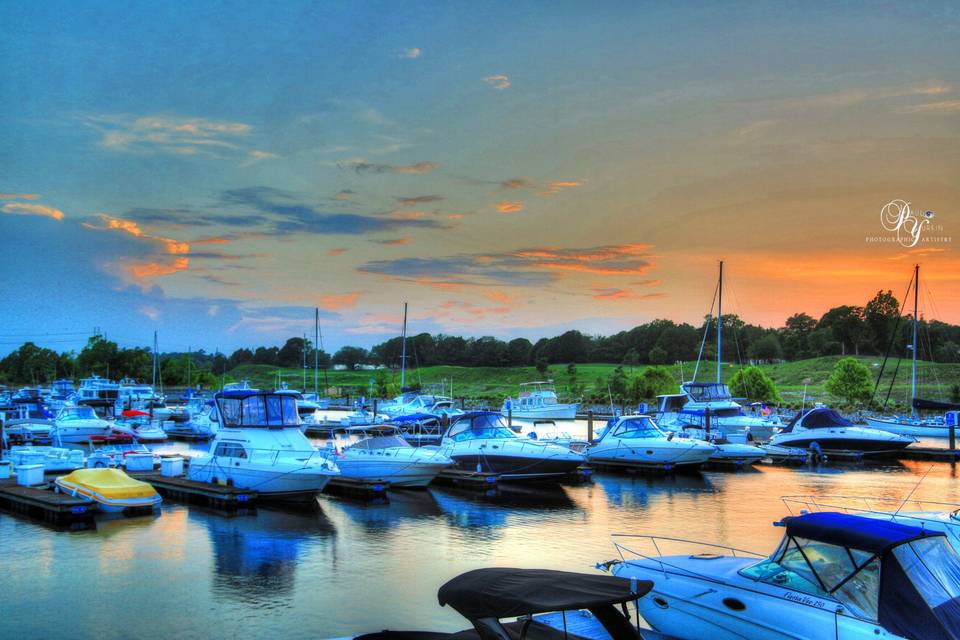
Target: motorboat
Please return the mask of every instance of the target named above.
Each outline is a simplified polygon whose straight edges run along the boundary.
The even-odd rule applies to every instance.
[[[598,440],[586,450],[587,460],[593,464],[647,468],[665,470],[696,469],[707,462],[715,452],[716,447],[710,443],[690,438],[676,438],[673,434],[664,432],[650,415],[629,415],[615,419],[603,430]]]
[[[430,484],[442,470],[453,465],[453,461],[434,448],[415,447],[406,442],[400,435],[394,434],[380,434],[365,438],[345,447],[336,454],[336,464],[340,471],[342,477],[359,480],[389,482],[391,487],[414,488],[423,488]]]
[[[262,498],[284,500],[312,500],[339,471],[335,464],[315,449],[299,429],[299,418],[295,399],[289,395],[243,389],[219,392],[214,398],[219,427],[209,452],[191,458],[187,478],[196,481],[214,483],[228,483],[241,488],[257,490]]]
[[[701,428],[687,426],[678,435],[678,439],[692,438],[713,444],[715,448],[707,463],[712,466],[738,468],[758,463],[767,455],[765,450],[756,445],[729,441],[725,435],[712,431],[708,432]]]
[[[44,465],[44,473],[67,472],[84,467],[84,456],[82,450],[48,446],[11,446],[7,452],[6,456],[13,466],[39,464]]]
[[[763,408],[746,412],[740,404],[735,401],[727,385],[719,382],[697,382],[691,381],[680,384],[681,394],[665,394],[657,396],[658,404],[656,414],[658,422],[663,428],[680,430],[689,427],[705,429],[708,418],[711,431],[722,433],[729,441],[743,443],[747,440],[765,440],[771,437],[775,429],[784,426],[779,416]]]
[[[949,437],[949,426],[944,416],[922,417],[915,415],[894,415],[890,416],[864,416],[864,421],[868,426],[897,434],[921,437],[945,438]]]
[[[778,523],[786,532],[777,549],[767,557],[727,547],[652,536],[614,536],[620,558],[600,565],[617,577],[657,581],[648,596],[638,601],[639,613],[656,630],[681,640],[744,640],[780,640],[955,639],[960,638],[960,558],[941,532],[899,523],[841,513],[822,512],[784,518]],[[667,556],[663,551],[686,545],[687,553]],[[701,552],[689,553],[690,544],[699,544]]]
[[[577,452],[583,453],[589,447],[590,442],[585,439],[577,438],[565,431],[542,431],[533,430],[526,432],[526,437],[541,442],[560,445]]]
[[[162,411],[165,413],[169,412],[165,403],[165,397],[157,393],[151,385],[138,383],[132,380],[124,379],[117,385],[117,397],[116,402],[118,411],[129,410],[152,410],[156,412]]]
[[[97,502],[103,512],[122,512],[128,509],[152,509],[160,506],[162,498],[150,484],[133,479],[121,470],[114,468],[96,468],[92,469],[79,469],[67,475],[59,477],[55,480],[56,490],[75,497],[81,496]]]
[[[94,375],[90,377],[82,379],[80,385],[73,399],[77,404],[94,404],[103,402],[114,404],[117,400],[119,393],[119,384],[110,380]]]
[[[54,427],[51,431],[51,436],[54,442],[58,444],[66,443],[79,444],[84,444],[96,441],[102,441],[114,439],[115,434],[111,423],[98,417],[93,407],[84,405],[77,406],[65,406],[59,411],[54,420]]]
[[[531,481],[560,480],[575,471],[585,460],[584,456],[559,445],[539,442],[518,436],[506,426],[498,413],[490,411],[475,411],[452,417],[439,447],[440,452],[454,461],[456,468],[463,471],[498,474],[503,481]]]
[[[183,438],[194,440],[203,440],[213,438],[218,428],[218,422],[215,403],[202,397],[193,396],[182,410],[180,419],[174,420],[168,420],[161,423],[168,437]]]
[[[167,433],[160,427],[158,420],[154,420],[149,412],[135,409],[131,409],[122,411],[121,418],[114,422],[113,428],[118,431],[129,434],[138,442],[151,443],[163,442],[167,440]]]
[[[641,640],[641,632],[628,616],[626,605],[643,599],[654,586],[650,581],[625,580],[610,576],[539,569],[485,568],[467,572],[450,580],[439,589],[437,596],[441,606],[449,605],[471,623],[471,629],[453,633],[402,631],[384,631],[358,636],[354,640],[508,640],[513,638],[537,640],[596,640],[613,638],[619,640]]]
[[[787,426],[772,437],[769,444],[818,450],[825,452],[864,454],[875,454],[899,451],[916,442],[915,437],[895,434],[886,431],[870,427],[857,426],[832,409],[824,406],[818,406],[814,408],[799,412]]]
[[[504,402],[501,412],[505,416],[509,414],[514,418],[528,420],[574,420],[580,403],[559,403],[555,387],[552,380],[521,383],[517,399],[507,398]]]
[[[796,447],[789,447],[771,444],[760,444],[759,448],[763,450],[769,460],[774,463],[803,463],[808,461],[810,457],[810,452],[808,449]]]
[[[54,426],[52,420],[36,418],[22,418],[11,420],[5,423],[2,430],[3,444],[7,446],[22,445],[50,445],[52,441],[51,432]]]
[[[823,511],[838,512],[891,521],[936,531],[942,531],[955,550],[960,554],[960,504],[954,503],[919,500],[909,496],[904,499],[888,497],[854,496],[848,495],[793,495],[780,498],[792,516]]]
[[[414,446],[435,445],[440,445],[445,430],[442,417],[424,413],[416,413],[392,418],[390,424],[396,427],[403,438],[410,444]]]
[[[361,427],[373,425],[383,424],[389,420],[389,416],[377,413],[376,414],[361,407],[359,407],[352,412],[341,417],[339,421],[341,426],[346,427]]]
[[[425,413],[435,415],[457,415],[464,413],[455,406],[454,400],[446,396],[431,394],[423,394],[411,392],[400,395],[392,401],[378,406],[376,410],[390,418],[394,418],[412,414]]]
[[[126,467],[126,458],[131,455],[147,455],[151,456],[153,466],[159,466],[161,459],[160,455],[149,449],[145,444],[137,443],[118,443],[97,447],[89,454],[86,466],[92,468],[100,468],[112,466]]]

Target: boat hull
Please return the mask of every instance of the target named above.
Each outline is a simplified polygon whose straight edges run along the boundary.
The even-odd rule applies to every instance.
[[[499,475],[501,480],[512,481],[544,481],[554,479],[560,479],[573,473],[583,461],[577,460],[534,457],[527,457],[507,455],[457,454],[452,456],[455,468],[463,471],[474,472],[491,473]]]
[[[557,405],[539,408],[533,407],[520,409],[515,407],[510,415],[515,419],[530,420],[575,420],[577,410],[579,405],[575,404],[562,405]],[[501,414],[506,417],[509,413],[504,409]]]
[[[899,451],[910,445],[914,441],[892,440],[870,440],[848,437],[826,437],[815,434],[804,433],[792,438],[776,438],[770,443],[785,447],[809,449],[816,443],[823,452],[855,452],[869,454],[891,453]]]
[[[864,419],[870,427],[877,428],[895,434],[921,437],[948,438],[950,434],[950,429],[943,423],[929,423],[906,420],[902,420],[878,418],[868,418]]]
[[[266,465],[261,467],[252,465],[235,466],[233,458],[220,462],[214,462],[214,458],[194,458],[189,468],[187,477],[192,480],[216,484],[226,482],[238,488],[256,490],[260,498],[287,501],[310,501],[324,489],[335,473],[321,468],[314,469],[281,465]]]

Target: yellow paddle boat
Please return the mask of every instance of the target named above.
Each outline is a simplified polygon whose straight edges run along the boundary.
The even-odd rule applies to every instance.
[[[147,508],[159,507],[162,499],[150,484],[133,479],[121,470],[113,468],[78,469],[67,475],[58,477],[55,482],[57,490],[75,496],[81,496],[96,501],[103,512],[121,512],[126,509]]]

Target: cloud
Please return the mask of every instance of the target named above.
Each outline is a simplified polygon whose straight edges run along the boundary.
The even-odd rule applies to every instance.
[[[573,180],[557,180],[541,183],[532,179],[523,177],[505,179],[500,184],[501,190],[516,190],[541,188],[545,190],[539,195],[550,196],[554,195],[564,189],[582,186],[582,182]]]
[[[252,163],[270,159],[274,159],[278,157],[277,154],[260,150],[252,150],[247,152],[247,156],[249,163],[253,164]]]
[[[551,181],[547,183],[547,190],[541,195],[552,196],[564,189],[580,187],[583,184],[579,181],[565,180],[560,180],[556,181]]]
[[[321,211],[309,205],[297,201],[293,194],[268,187],[249,187],[229,190],[222,194],[223,204],[252,208],[265,218],[272,230],[263,232],[269,235],[287,235],[309,233],[332,235],[360,235],[370,233],[395,231],[404,228],[444,228],[439,222],[410,215],[385,217],[347,213],[333,213]]]
[[[324,253],[328,257],[336,257],[343,254],[348,250],[345,248],[333,248]]]
[[[240,309],[242,317],[227,329],[227,333],[234,333],[250,331],[261,334],[271,334],[279,336],[286,336],[299,334],[312,329],[314,321],[314,307],[292,306],[280,307],[257,307]],[[342,320],[340,314],[320,308],[319,313],[321,320],[334,321]],[[249,344],[250,340],[244,340]]]
[[[655,299],[665,297],[665,293],[660,292],[639,294],[629,290],[617,288],[593,288],[591,297],[597,300],[640,300]]]
[[[16,202],[9,202],[0,207],[0,211],[11,214],[20,215],[48,217],[59,221],[63,219],[64,215],[63,211],[55,208],[37,204]]]
[[[23,193],[0,193],[0,200],[35,200],[39,198],[39,195],[35,194]]]
[[[766,131],[778,123],[780,120],[772,119],[762,119],[750,123],[739,128],[736,133],[740,137],[751,137]]]
[[[391,212],[387,215],[392,219],[406,221],[419,220],[426,217],[426,213],[422,211],[408,211],[396,210]]]
[[[352,292],[340,294],[332,294],[321,296],[320,301],[320,305],[321,309],[336,310],[355,307],[357,302],[364,292]]]
[[[528,178],[511,178],[505,180],[500,183],[501,188],[505,190],[522,189],[531,188],[535,186],[534,182]]]
[[[809,108],[832,109],[839,109],[851,107],[868,102],[901,98],[924,96],[939,95],[951,92],[953,88],[946,85],[930,85],[924,86],[889,87],[869,88],[856,88],[825,94],[791,97],[772,102],[788,109],[805,109]]]
[[[356,193],[353,190],[345,189],[338,192],[334,197],[335,200],[343,201],[347,201],[351,200]]]
[[[404,206],[415,206],[426,203],[443,201],[445,199],[443,196],[435,195],[423,195],[425,196],[399,197],[396,200]]]
[[[501,213],[517,213],[524,210],[524,203],[521,201],[512,201],[504,200],[493,206]]]
[[[926,113],[943,114],[957,113],[960,112],[960,100],[952,100],[950,101],[944,101],[907,106],[897,109],[897,113],[908,114]]]
[[[358,271],[443,289],[454,289],[466,286],[546,286],[569,274],[578,273],[611,276],[634,276],[647,274],[654,266],[649,251],[653,245],[641,244],[623,244],[577,249],[564,249],[552,247],[530,248],[496,254],[465,254],[442,257],[410,258],[372,261],[359,266]]]
[[[447,218],[456,220],[465,218],[465,214],[461,213],[449,213],[451,214],[447,214]]]
[[[422,161],[408,165],[399,165],[391,164],[371,163],[363,161],[355,161],[347,165],[359,174],[366,173],[376,173],[380,174],[384,173],[407,174],[423,174],[431,172],[440,167],[439,163],[428,161]]]
[[[374,241],[378,243],[378,244],[390,246],[405,245],[411,243],[411,238],[407,237],[403,237],[405,238],[400,238],[381,240]]]
[[[268,152],[245,149],[241,141],[253,131],[252,125],[239,122],[221,121],[202,118],[165,115],[155,115],[139,117],[121,114],[88,116],[83,119],[84,123],[101,134],[100,147],[118,152],[161,153],[180,155],[202,155],[220,158],[242,156],[254,162],[274,156]]]
[[[504,90],[511,86],[510,78],[507,75],[500,74],[484,77],[483,80],[495,89],[500,90]]]
[[[205,257],[190,254],[190,243],[174,239],[146,234],[137,222],[100,213],[99,217],[100,225],[84,221],[82,227],[97,231],[118,231],[134,237],[149,241],[155,249],[151,252],[146,250],[142,256],[120,258],[118,264],[120,269],[128,278],[140,284],[147,279],[171,275],[189,269],[191,257]]]
[[[419,59],[422,55],[422,50],[416,46],[412,48],[403,49],[398,55],[398,57],[406,59]]]

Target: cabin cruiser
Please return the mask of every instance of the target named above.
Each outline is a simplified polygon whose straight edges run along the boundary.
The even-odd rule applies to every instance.
[[[691,438],[712,444],[716,448],[707,463],[712,466],[731,467],[739,467],[752,465],[767,457],[767,452],[760,447],[749,444],[729,441],[723,434],[712,431],[708,432],[704,429],[698,427],[686,426],[678,435],[679,440]]]
[[[121,419],[114,422],[114,429],[120,432],[127,433],[139,442],[159,443],[167,440],[167,434],[151,416],[148,412],[141,410],[124,410],[121,415]]]
[[[436,415],[444,414],[453,415],[464,413],[455,407],[454,401],[450,398],[442,395],[422,394],[411,392],[406,392],[392,401],[378,406],[378,411],[384,414],[390,418],[394,418],[412,414],[424,413]]]
[[[442,470],[453,465],[453,461],[434,448],[413,447],[399,435],[393,434],[380,434],[365,438],[344,448],[336,454],[336,465],[340,469],[341,477],[360,480],[389,482],[391,487],[422,488],[430,484]]]
[[[652,591],[637,602],[641,615],[655,630],[682,640],[743,640],[782,640],[953,639],[960,637],[960,559],[942,532],[842,513],[821,512],[783,518],[784,539],[769,558],[718,545],[699,543],[707,552],[681,555],[662,555],[659,550],[683,541],[652,536],[614,536],[620,558],[600,565],[618,577],[656,581]]]
[[[247,390],[222,391],[214,397],[219,426],[209,452],[192,458],[188,470],[188,479],[203,482],[226,482],[241,488],[257,490],[260,496],[267,499],[294,500],[312,500],[339,471],[334,463],[315,450],[299,428],[299,419],[295,399],[289,395]]]
[[[688,382],[681,384],[681,394],[666,394],[657,396],[658,402],[656,418],[664,429],[682,429],[688,426],[701,429],[705,428],[708,412],[711,430],[723,433],[731,442],[738,441],[742,443],[747,439],[766,440],[771,436],[774,430],[783,425],[779,417],[773,414],[766,415],[757,415],[753,412],[745,413],[742,406],[734,400],[726,384],[711,382]]]
[[[215,403],[200,396],[193,396],[182,410],[180,419],[164,421],[162,425],[165,432],[169,437],[179,437],[200,440],[212,438],[218,429],[218,422]]]
[[[98,440],[109,440],[114,434],[113,427],[111,423],[98,417],[92,406],[79,405],[81,406],[65,406],[57,414],[51,434],[53,441],[59,444],[63,443],[84,444]]]
[[[564,404],[558,403],[558,397],[552,380],[523,383],[520,384],[520,390],[517,400],[507,398],[504,402],[501,412],[504,416],[510,414],[513,418],[531,420],[545,419],[554,420],[575,420],[579,403],[570,403]]]
[[[150,450],[145,444],[137,443],[117,443],[96,447],[90,453],[86,462],[87,468],[122,467],[126,467],[126,458],[131,455],[151,455],[152,462],[151,466],[159,466],[161,462],[160,455]]]
[[[7,458],[13,466],[39,464],[43,464],[45,473],[56,472],[67,472],[84,467],[84,456],[82,450],[48,446],[11,446],[7,453]]]
[[[475,411],[453,417],[442,439],[439,451],[454,461],[456,468],[464,471],[498,474],[503,481],[525,481],[559,480],[573,472],[585,461],[584,456],[559,445],[538,442],[527,438],[520,438],[506,426],[498,413],[490,411]]]
[[[443,419],[435,415],[423,413],[419,413],[401,416],[391,419],[390,424],[396,427],[399,431],[401,436],[410,444],[414,446],[437,445],[441,443],[444,431]]]
[[[354,640],[508,640],[514,638],[536,640],[641,640],[641,633],[630,620],[626,605],[644,598],[653,587],[653,582],[624,580],[609,576],[538,569],[497,568],[475,569],[451,579],[439,589],[437,596],[441,606],[448,605],[470,621],[473,628],[455,633],[403,631],[386,631],[358,636]]]
[[[824,406],[818,406],[809,410],[799,412],[787,426],[772,437],[770,443],[775,445],[813,449],[828,452],[871,454],[898,451],[908,446],[916,441],[915,437],[895,434],[875,428],[856,426],[834,410]]]
[[[80,386],[77,390],[73,400],[77,403],[87,403],[101,401],[116,402],[119,394],[119,384],[95,375],[88,378],[82,379]]]
[[[157,394],[152,386],[145,384],[139,384],[132,380],[124,379],[118,384],[117,393],[117,404],[120,411],[127,409],[147,409],[165,407],[165,398]]]
[[[664,432],[649,415],[630,415],[614,420],[604,429],[596,443],[592,444],[585,452],[589,462],[610,465],[656,468],[668,471],[685,468],[696,469],[708,461],[715,451],[715,445],[691,438],[675,438],[672,434]]]

